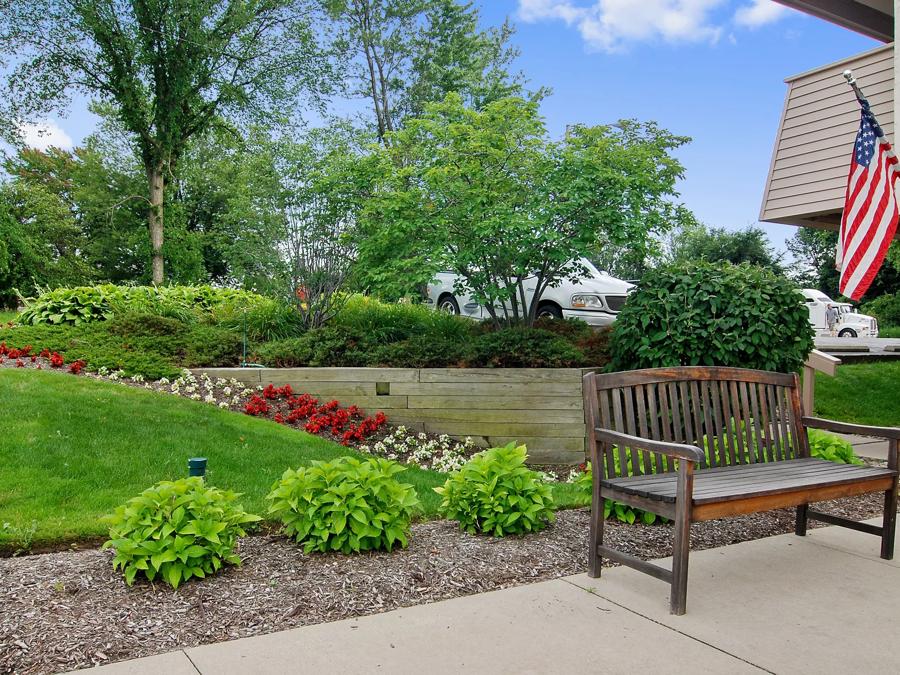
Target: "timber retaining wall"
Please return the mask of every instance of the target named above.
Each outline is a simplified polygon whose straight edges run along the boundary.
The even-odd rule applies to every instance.
[[[513,369],[287,368],[217,368],[194,370],[198,374],[205,371],[210,377],[235,378],[251,386],[289,384],[298,393],[309,393],[319,398],[334,398],[346,405],[355,404],[369,413],[384,411],[391,423],[404,425],[410,429],[461,438],[470,436],[481,446],[497,446],[513,441],[526,444],[532,461],[539,463],[575,463],[585,461],[585,434],[581,378],[590,369]]]

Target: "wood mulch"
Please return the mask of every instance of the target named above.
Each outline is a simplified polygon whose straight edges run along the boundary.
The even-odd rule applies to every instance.
[[[496,538],[463,534],[452,521],[432,521],[413,525],[409,549],[392,553],[304,555],[299,546],[277,534],[249,536],[242,541],[240,553],[245,563],[208,579],[190,582],[175,591],[164,585],[139,582],[129,589],[111,566],[111,552],[96,549],[0,559],[0,673],[41,673],[68,670],[306,625],[343,619],[579,573],[585,571],[589,514],[585,509],[558,512],[558,521],[542,533],[521,537]],[[793,531],[794,511],[783,510],[724,520],[699,523],[692,527],[692,549],[711,548]],[[670,555],[672,525],[626,525],[609,521],[606,542],[647,560]],[[829,502],[825,510],[859,520],[881,514],[881,494]]]

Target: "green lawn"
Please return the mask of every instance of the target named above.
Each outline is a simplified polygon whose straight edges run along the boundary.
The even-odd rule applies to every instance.
[[[886,338],[900,338],[900,326],[889,326],[891,327],[879,328],[879,337]]]
[[[14,320],[18,313],[15,311],[9,311],[0,309],[0,325],[1,325]]]
[[[815,411],[818,416],[850,422],[886,426],[900,426],[900,361],[883,361],[870,363],[839,365],[835,378],[817,372],[815,395]]]
[[[249,511],[265,514],[265,495],[284,470],[317,459],[326,460],[352,452],[340,445],[267,421],[222,410],[182,398],[59,373],[0,369],[0,522],[0,549],[18,546],[34,524],[33,543],[37,546],[106,535],[106,529],[100,518],[114,507],[157,481],[185,476],[188,456],[205,456],[209,459],[208,479],[215,485],[244,493],[242,501]],[[435,516],[440,497],[431,489],[443,482],[445,475],[412,467],[400,477],[417,488],[427,518]],[[561,505],[572,505],[572,486],[559,486],[555,492]]]

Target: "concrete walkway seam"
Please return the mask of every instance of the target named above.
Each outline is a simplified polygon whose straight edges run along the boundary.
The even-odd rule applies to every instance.
[[[776,673],[717,646],[691,635],[671,626],[665,624],[649,616],[645,615],[619,603],[593,590],[581,587],[564,578],[559,579],[581,590],[604,600],[622,609],[639,617],[687,638],[762,671],[773,675],[777,675]]]

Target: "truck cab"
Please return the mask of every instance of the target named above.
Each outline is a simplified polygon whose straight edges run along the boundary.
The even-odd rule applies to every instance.
[[[852,306],[848,303],[839,303],[834,301],[822,292],[815,289],[803,289],[799,291],[803,295],[810,317],[810,322],[817,336],[827,336],[832,335],[828,330],[825,318],[825,314],[828,304],[832,305],[837,310],[838,314],[833,335],[841,337],[878,337],[878,331],[877,320],[873,317],[855,312]]]

